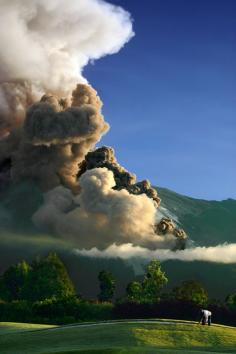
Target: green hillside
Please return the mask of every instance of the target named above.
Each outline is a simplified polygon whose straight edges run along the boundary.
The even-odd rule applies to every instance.
[[[172,261],[167,261],[162,264],[162,268],[166,273],[169,279],[168,288],[171,288],[180,284],[184,280],[188,280],[193,279],[201,282],[205,287],[208,291],[210,298],[213,299],[217,298],[218,299],[225,300],[228,294],[232,293],[236,293],[236,264],[226,264],[196,261],[192,262],[186,262],[171,260]]]
[[[134,268],[133,263],[114,258],[110,259],[101,258],[99,259],[76,255],[71,251],[73,247],[70,243],[49,235],[39,235],[26,221],[31,211],[36,209],[40,200],[37,192],[28,187],[30,195],[34,195],[33,202],[22,204],[22,195],[25,190],[23,185],[22,190],[17,188],[15,203],[9,196],[4,201],[3,206],[10,208],[12,220],[14,220],[14,226],[8,231],[0,230],[0,274],[12,264],[23,259],[30,261],[38,255],[44,255],[51,251],[56,251],[62,258],[66,265],[79,293],[88,298],[95,298],[99,291],[97,277],[99,271],[106,269],[111,271],[117,279],[117,297],[122,296],[128,283],[137,275],[137,267],[139,275],[142,268],[136,258]],[[180,224],[187,232],[196,245],[214,245],[226,242],[236,242],[236,200],[231,199],[223,201],[205,201],[184,196],[163,188],[158,188],[158,192],[162,200],[162,211],[177,217]],[[194,261],[196,262],[167,261],[162,265],[169,279],[168,287],[170,288],[178,284],[183,280],[194,279],[201,281],[209,291],[210,297],[223,299],[230,293],[236,292],[236,264],[225,264]],[[5,224],[0,222],[0,226]]]
[[[176,193],[164,188],[157,188],[159,196],[162,198],[161,206],[165,208],[177,217],[181,225],[186,231],[192,240],[198,245],[208,246],[226,242],[236,242],[236,200],[230,199],[219,201],[209,201],[187,197]]]
[[[184,228],[195,245],[206,246],[212,246],[227,242],[232,243],[236,243],[236,200],[230,199],[222,201],[209,201],[187,197],[164,188],[157,188],[160,196],[162,200],[161,205],[165,208],[172,214],[177,217],[179,224]],[[210,297],[224,299],[228,293],[236,292],[236,264],[225,264],[196,261],[192,262],[172,261],[163,262],[163,267],[167,274],[170,280],[169,287],[173,287],[181,281],[185,279],[196,279],[203,283],[209,291]]]
[[[169,353],[167,354],[182,353],[188,354],[195,353],[235,353],[236,347],[236,328],[221,326],[204,327],[192,322],[167,321],[168,323],[162,322],[147,321],[139,322],[131,321],[104,323],[97,323],[90,325],[81,325],[50,327],[44,326],[42,330],[40,325],[33,326],[26,324],[18,324],[16,329],[16,324],[0,324],[0,339],[1,353],[8,354],[72,354],[87,353],[100,354],[104,353],[123,354],[135,353],[139,354],[152,353]],[[12,326],[13,331],[10,330]]]

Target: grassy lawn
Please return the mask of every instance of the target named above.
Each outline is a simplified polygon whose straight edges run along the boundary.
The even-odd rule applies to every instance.
[[[9,323],[0,323],[0,350],[1,354],[79,354],[130,354],[135,353],[139,354],[160,353],[167,354],[182,353],[187,354],[202,353],[236,353],[236,328],[214,325],[210,327],[198,325],[194,323],[184,323],[173,321],[173,324],[155,323],[131,323],[127,322],[123,322],[106,324],[99,324],[91,326],[75,325],[77,326],[54,326],[23,324]]]
[[[0,335],[8,333],[12,333],[19,332],[35,330],[40,329],[54,328],[58,326],[52,325],[47,325],[26,323],[22,323],[4,322],[0,322]]]

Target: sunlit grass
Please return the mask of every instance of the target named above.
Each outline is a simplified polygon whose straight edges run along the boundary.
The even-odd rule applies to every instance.
[[[75,326],[55,326],[24,324],[10,323],[0,323],[0,343],[1,353],[6,354],[82,354],[110,354],[124,354],[137,353],[141,354],[150,353],[166,353],[170,354],[179,353],[199,353],[203,354],[208,352],[223,353],[236,353],[236,328],[224,326],[202,326],[195,323],[187,322],[186,323],[174,321],[170,324],[158,323],[137,323],[129,321],[122,322],[112,322],[108,324],[100,324],[93,326],[84,326],[80,324]]]
[[[58,326],[50,325],[25,323],[3,322],[0,322],[0,335],[8,333],[13,333],[18,332],[35,330],[42,329],[53,328]]]

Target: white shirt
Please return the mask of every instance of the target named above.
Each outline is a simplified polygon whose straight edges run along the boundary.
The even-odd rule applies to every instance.
[[[206,319],[207,321],[209,316],[210,317],[212,314],[210,311],[206,310],[202,310],[203,317],[204,316]]]

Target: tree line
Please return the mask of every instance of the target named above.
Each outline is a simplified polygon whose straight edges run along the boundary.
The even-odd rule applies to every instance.
[[[146,265],[144,274],[141,280],[134,280],[127,284],[125,297],[114,300],[114,295],[117,281],[111,272],[104,270],[98,273],[98,278],[100,290],[96,300],[90,301],[83,298],[77,294],[73,283],[64,264],[57,254],[51,253],[47,256],[42,258],[38,257],[31,264],[23,261],[9,267],[0,278],[0,321],[25,321],[45,323],[68,323],[86,320],[103,320],[115,318],[136,318],[159,317],[197,320],[200,307],[207,307],[211,309],[216,321],[236,325],[236,294],[230,294],[223,303],[216,300],[210,300],[207,291],[202,284],[194,280],[187,280],[167,293],[163,291],[168,281],[166,274],[162,271],[160,261],[154,260]]]

